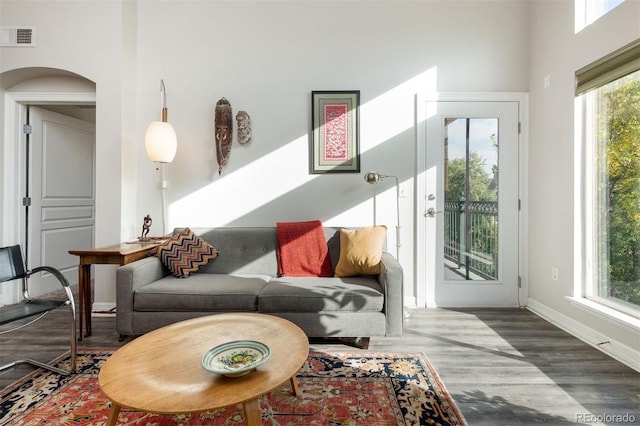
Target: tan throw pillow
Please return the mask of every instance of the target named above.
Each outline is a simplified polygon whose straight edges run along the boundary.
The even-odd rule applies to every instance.
[[[336,266],[335,277],[345,277],[357,275],[374,275],[380,273],[380,264],[387,230],[386,226],[373,226],[355,230],[343,229],[340,230],[340,253],[339,260]]]
[[[157,248],[156,255],[171,272],[173,275],[179,278],[185,278],[202,266],[218,256],[218,250],[196,235],[188,228],[185,229]]]

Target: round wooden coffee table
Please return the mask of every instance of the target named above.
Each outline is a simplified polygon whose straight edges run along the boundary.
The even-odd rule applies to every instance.
[[[115,425],[121,408],[161,414],[183,414],[209,411],[243,403],[247,426],[261,425],[259,397],[288,381],[292,382],[292,392],[299,394],[295,375],[308,357],[309,350],[308,339],[303,331],[291,322],[274,316],[250,313],[226,313],[197,318],[176,323],[156,330],[139,337],[117,350],[103,365],[99,374],[99,386],[112,403],[107,425]],[[265,343],[272,350],[270,359],[254,371],[242,377],[231,378],[208,372],[201,367],[201,358],[212,347],[235,340],[256,340]]]

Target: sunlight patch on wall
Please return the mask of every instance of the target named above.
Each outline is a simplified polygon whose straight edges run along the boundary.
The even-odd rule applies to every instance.
[[[170,227],[186,223],[192,226],[221,226],[232,222],[242,215],[255,210],[275,199],[313,180],[317,175],[308,175],[308,135],[306,134],[252,162],[248,165],[221,177],[210,184],[194,192],[171,204],[169,212]],[[222,206],[220,202],[208,204],[202,209],[193,207],[204,204],[200,200],[230,200]],[[289,161],[302,158],[306,161]]]
[[[291,192],[304,186],[323,175],[309,175],[308,148],[309,135],[305,134],[292,141],[234,171],[215,178],[213,182],[174,202],[169,206],[167,229],[187,224],[193,227],[222,226],[232,223],[241,217],[256,211]],[[415,99],[417,93],[434,93],[436,88],[436,67],[433,67],[360,106],[360,154],[362,155],[415,126]],[[363,214],[371,209],[370,201],[354,205],[344,206],[344,210],[327,221],[334,223],[341,222],[356,225],[362,221]],[[378,166],[375,162],[364,166],[374,168]],[[390,211],[389,215],[393,214],[395,222],[395,211]],[[406,160],[413,161],[412,155]],[[329,187],[331,182],[325,178]]]
[[[361,106],[360,113],[361,120],[363,124],[360,135],[362,142],[363,152],[370,150],[409,129],[414,127],[415,121],[415,95],[419,93],[432,93],[436,91],[437,75],[437,68],[433,67],[384,93]]]

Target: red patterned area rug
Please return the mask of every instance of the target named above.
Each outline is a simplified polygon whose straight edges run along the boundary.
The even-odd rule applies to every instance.
[[[301,396],[292,396],[288,383],[260,398],[263,425],[278,426],[297,426],[328,425],[335,426],[442,425],[466,425],[465,420],[424,354],[417,353],[331,352],[311,352],[307,361],[297,374]],[[104,425],[111,405],[99,388],[97,379],[100,367],[113,351],[109,350],[78,350],[78,374],[68,377],[38,370],[4,389],[0,394],[0,425]],[[122,410],[118,418],[118,425],[244,425],[243,407],[239,405],[210,412],[187,415],[161,415]],[[51,363],[63,368],[68,368],[69,361],[68,354]]]

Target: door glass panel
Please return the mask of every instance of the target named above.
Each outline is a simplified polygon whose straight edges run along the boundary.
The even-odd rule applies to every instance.
[[[444,220],[444,280],[482,281],[498,280],[498,231],[499,227],[498,202],[498,118],[444,118],[444,185],[445,197]]]

